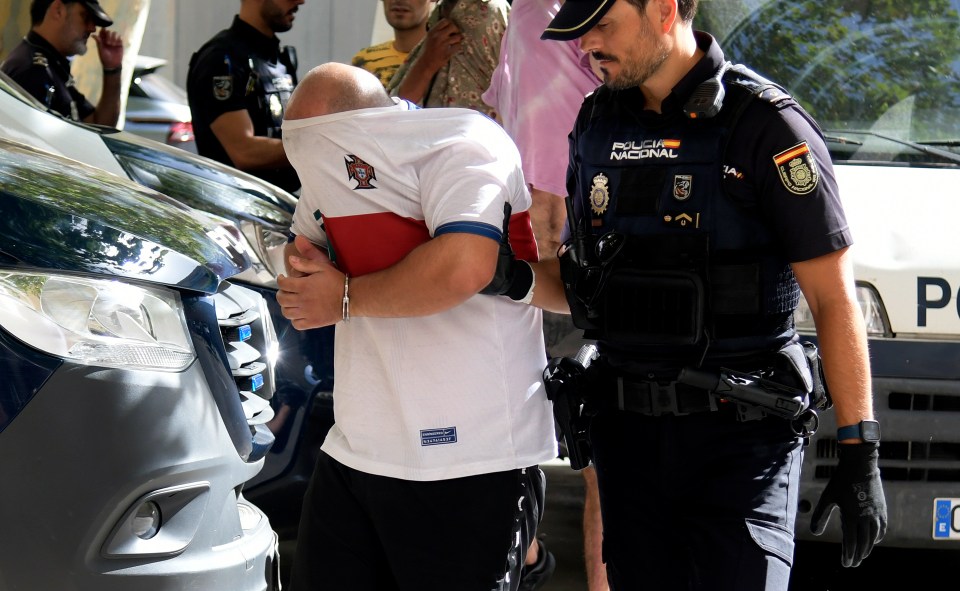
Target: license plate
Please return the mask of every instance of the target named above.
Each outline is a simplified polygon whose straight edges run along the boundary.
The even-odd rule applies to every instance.
[[[933,538],[936,540],[953,540],[960,539],[960,499],[956,498],[938,498],[934,500],[933,513]]]

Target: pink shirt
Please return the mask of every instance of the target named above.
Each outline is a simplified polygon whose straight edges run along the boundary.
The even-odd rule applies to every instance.
[[[539,38],[562,4],[561,0],[513,0],[507,28],[501,43],[499,63],[493,74],[489,88],[481,98],[499,113],[505,130],[514,140],[520,150],[525,181],[535,188],[562,196],[566,196],[566,174],[569,148],[567,139],[585,95],[594,90],[601,82],[590,69],[579,48],[579,41],[546,41]]]

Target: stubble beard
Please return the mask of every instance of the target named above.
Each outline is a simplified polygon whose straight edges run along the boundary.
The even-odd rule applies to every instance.
[[[607,87],[613,90],[623,90],[628,88],[637,87],[641,85],[658,71],[668,56],[668,51],[664,43],[658,42],[651,53],[646,58],[634,58],[630,57],[618,60],[621,66],[621,71],[612,79],[606,70],[604,80]]]
[[[617,60],[621,66],[619,74],[613,78],[605,71],[605,83],[610,89],[619,90],[640,86],[658,71],[667,58],[669,54],[666,44],[655,35],[649,23],[645,20],[632,53]],[[643,45],[653,45],[652,49],[644,50]],[[645,43],[648,39],[652,43]]]
[[[265,2],[261,10],[261,16],[274,33],[281,33],[289,31],[292,27],[292,20],[288,19],[287,13],[282,11],[274,2]]]

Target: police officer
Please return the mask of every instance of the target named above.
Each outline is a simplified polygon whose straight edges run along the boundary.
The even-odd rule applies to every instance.
[[[580,39],[581,49],[599,61],[605,84],[586,98],[571,133],[568,178],[568,240],[560,261],[506,265],[488,290],[555,311],[570,311],[587,338],[597,338],[598,356],[582,356],[585,407],[593,414],[586,431],[599,482],[605,560],[611,589],[787,590],[792,560],[803,437],[813,425],[810,399],[820,403],[816,355],[798,343],[792,316],[802,290],[817,324],[825,376],[839,423],[839,463],[811,517],[814,533],[822,533],[834,505],[840,508],[843,566],[857,566],[885,534],[886,506],[876,462],[880,428],[873,418],[866,334],[856,299],[849,247],[852,243],[825,144],[816,123],[780,88],[742,67],[728,64],[714,38],[691,27],[697,0],[567,0],[542,36],[547,39]],[[552,383],[558,366],[552,361],[545,376]]]
[[[31,29],[26,36],[10,53],[2,65],[2,70],[27,91],[50,109],[74,120],[111,126],[116,126],[119,117],[121,72],[124,49],[119,34],[101,27],[109,27],[114,23],[96,0],[32,0],[30,5]],[[86,54],[88,38],[92,35],[97,45],[98,53],[103,69],[103,83],[100,98],[95,107],[76,87],[70,71],[70,57]]]
[[[295,53],[291,47],[281,48],[276,33],[290,30],[299,7],[306,0],[241,0],[241,7],[230,28],[221,31],[204,45],[192,56],[188,72],[187,89],[198,150],[200,154],[248,172],[289,191],[299,191],[300,181],[284,155],[281,137],[281,127],[284,108],[297,81]]]

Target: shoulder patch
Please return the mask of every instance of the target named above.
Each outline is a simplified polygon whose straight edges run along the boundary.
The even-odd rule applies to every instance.
[[[226,100],[232,96],[233,92],[233,76],[229,75],[223,76],[213,76],[213,91],[214,97],[218,100]]]
[[[781,180],[787,190],[798,195],[805,195],[813,191],[819,183],[819,173],[816,163],[811,154],[807,143],[803,142],[773,156],[773,159]]]
[[[43,53],[38,51],[33,54],[32,64],[38,66],[45,68],[49,65],[48,59]]]

